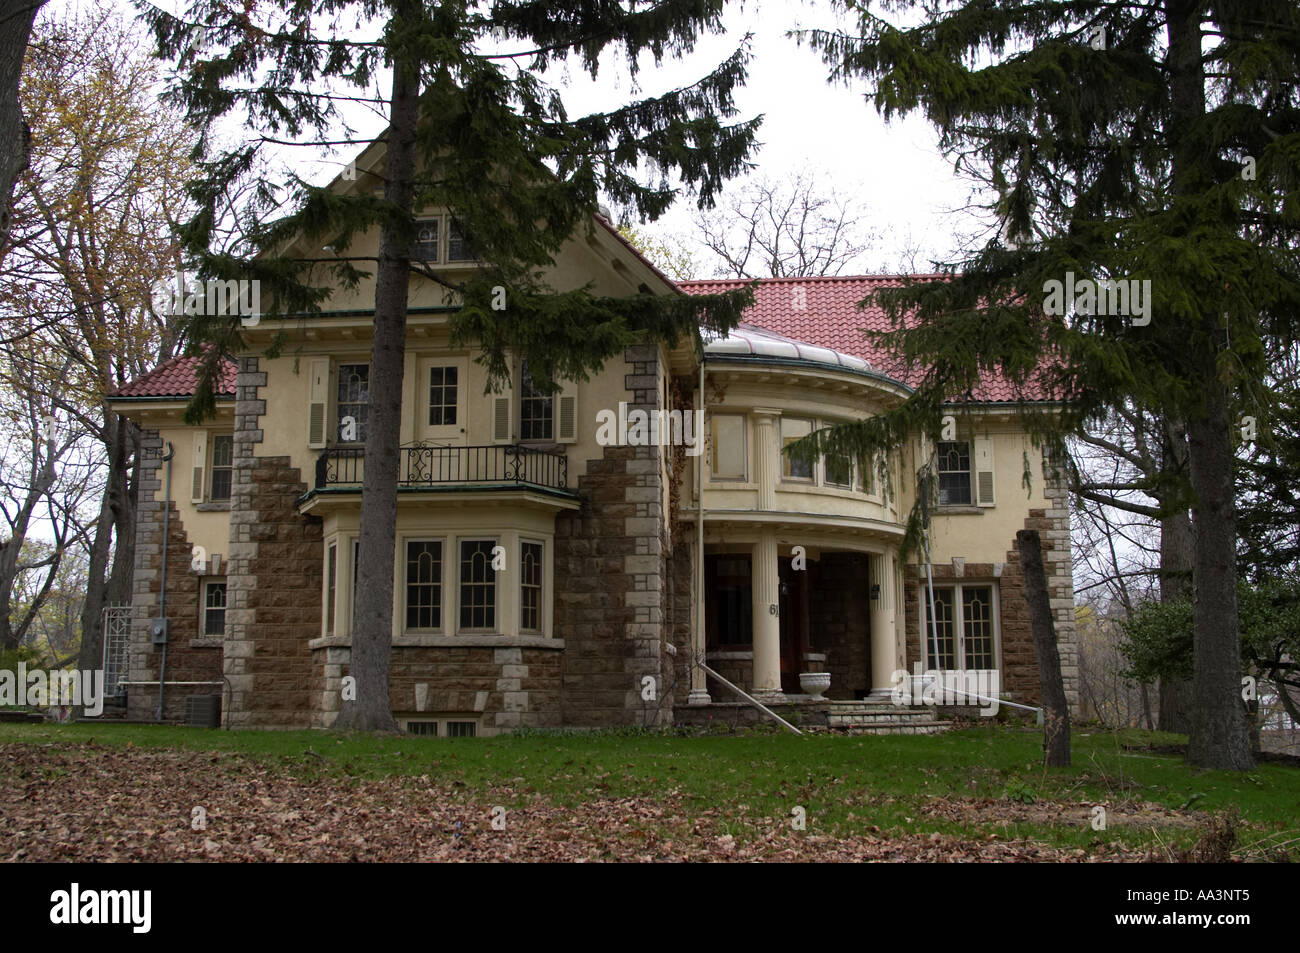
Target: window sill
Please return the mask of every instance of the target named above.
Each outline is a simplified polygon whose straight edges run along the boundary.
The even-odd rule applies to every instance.
[[[229,512],[231,509],[231,501],[212,501],[196,504],[195,509],[199,512]]]
[[[188,643],[188,648],[222,648],[225,640],[220,636],[202,636],[191,638]]]
[[[971,504],[947,504],[937,506],[935,510],[935,515],[975,515],[982,514],[986,508]]]
[[[565,640],[534,635],[510,635],[488,634],[447,635],[416,633],[404,633],[393,638],[391,643],[394,648],[411,647],[444,648],[486,647],[495,648],[533,648],[559,651],[565,649]],[[312,640],[307,644],[311,650],[351,646],[350,635],[321,637]]]

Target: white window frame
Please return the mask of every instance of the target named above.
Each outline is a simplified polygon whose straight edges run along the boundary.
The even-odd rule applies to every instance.
[[[819,461],[815,460],[810,461],[810,476],[806,477],[793,475],[786,470],[792,468],[793,458],[784,452],[786,441],[784,429],[786,420],[806,422],[810,425],[809,433],[815,432],[818,428],[817,419],[793,414],[780,416],[778,423],[778,448],[780,472],[780,480],[784,482],[808,486],[817,486],[820,466]]]
[[[518,540],[518,553],[519,583],[517,596],[518,606],[518,630],[520,634],[543,635],[547,632],[546,614],[548,610],[547,587],[549,576],[547,569],[547,546],[544,540],[521,535]],[[535,545],[539,548],[540,580],[537,587],[538,593],[537,627],[525,627],[524,622],[524,590],[525,586],[523,552],[524,545]]]
[[[432,243],[434,254],[434,258],[415,258],[414,245],[425,244],[418,241],[413,242],[412,253],[412,260],[422,263],[441,264],[444,260],[443,247],[446,237],[442,215],[421,215],[416,218],[417,232],[420,227],[432,224],[436,233]]]
[[[964,444],[967,448],[966,452],[968,467],[966,471],[968,500],[964,502],[943,502],[941,495],[938,506],[976,506],[975,465],[974,440],[968,440],[941,441],[935,443],[935,469],[936,489],[942,494],[940,463],[942,454],[940,448],[945,444]],[[949,470],[942,473],[958,473],[963,472],[958,470]]]
[[[446,615],[448,607],[447,564],[448,541],[446,537],[423,535],[402,536],[399,554],[400,620],[398,627],[399,631],[432,634],[443,634],[446,630]],[[434,627],[411,628],[407,623],[409,603],[409,590],[407,578],[408,546],[413,543],[439,543],[442,548],[441,558],[437,580],[440,598],[439,603],[438,624]]]
[[[996,580],[971,579],[934,585],[936,594],[941,590],[953,591],[954,619],[954,656],[960,664],[960,668],[943,670],[965,672],[1000,672],[1002,662],[999,587]],[[969,669],[965,667],[964,588],[987,588],[991,591],[990,604],[992,634],[993,668]],[[920,586],[923,655],[926,671],[937,668],[936,661],[932,654],[934,649],[929,613],[929,587],[923,579]]]
[[[208,440],[208,453],[206,483],[206,498],[207,502],[228,503],[233,500],[234,448],[234,432],[210,432]],[[218,469],[230,471],[230,491],[228,495],[219,499],[214,496],[213,491],[214,476]],[[216,456],[217,441],[229,437],[231,452],[231,464],[227,467],[218,467],[215,462]]]
[[[825,488],[851,493],[855,491],[858,477],[857,471],[858,467],[857,463],[851,456],[848,461],[849,469],[849,478],[847,484],[831,483],[829,476],[829,466],[830,455],[822,454],[818,463],[820,469],[821,485]],[[839,425],[842,421],[819,420],[814,422],[814,430]]]
[[[742,412],[730,412],[714,413],[710,412],[708,416],[709,428],[709,467],[710,481],[720,483],[749,483],[750,462],[749,457],[749,422],[748,415]],[[717,437],[715,429],[717,418],[739,418],[741,422],[741,458],[743,470],[739,476],[718,474],[716,467],[717,463]]]
[[[421,713],[397,714],[396,719],[402,733],[418,737],[436,737],[442,739],[453,737],[449,733],[449,723],[469,723],[475,725],[475,733],[471,737],[483,737],[487,735],[481,713]],[[436,725],[435,734],[415,735],[408,730],[411,723]]]
[[[341,568],[339,539],[329,539],[325,546],[325,563],[323,569],[323,578],[322,635],[329,638],[334,635],[338,620],[337,599],[339,590],[338,577]],[[330,555],[334,556],[333,577],[331,580]]]
[[[518,368],[517,379],[519,383],[514,396],[518,424],[517,429],[520,444],[550,444],[558,442],[556,436],[558,430],[559,392],[539,397],[526,397],[524,389],[524,373],[526,361],[521,359]],[[542,437],[524,437],[524,403],[525,399],[549,401],[550,407],[550,435]]]
[[[199,619],[198,638],[224,638],[225,630],[225,623],[229,607],[229,588],[226,576],[211,576],[202,578],[200,582],[199,599]],[[221,633],[207,633],[208,599],[209,587],[213,585],[221,585],[225,587],[226,597],[225,603],[221,609],[223,622]]]
[[[504,545],[500,536],[471,535],[455,537],[455,558],[454,581],[455,592],[454,607],[455,614],[453,631],[459,634],[490,634],[502,631],[502,582],[493,574],[493,598],[492,605],[493,625],[485,627],[462,626],[461,619],[463,588],[464,582],[462,578],[462,547],[464,543],[485,542],[493,546]],[[509,547],[507,547],[507,559],[509,559]]]
[[[362,447],[366,436],[358,419],[358,441],[343,441],[340,436],[341,425],[343,417],[338,396],[340,387],[343,381],[343,368],[354,366],[363,366],[367,368],[366,400],[365,405],[368,409],[371,403],[371,392],[374,384],[370,374],[371,364],[369,359],[357,359],[349,358],[336,360],[333,365],[333,377],[331,389],[332,428],[330,434],[333,445],[349,447]],[[367,425],[369,416],[367,411]]]

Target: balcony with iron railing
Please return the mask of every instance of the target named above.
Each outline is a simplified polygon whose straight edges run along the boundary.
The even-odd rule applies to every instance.
[[[400,447],[398,489],[510,488],[537,489],[567,493],[567,458],[563,450],[537,448],[522,445],[442,446],[424,443],[415,443]],[[321,452],[316,462],[314,491],[359,490],[364,480],[365,454],[362,447],[330,447]]]

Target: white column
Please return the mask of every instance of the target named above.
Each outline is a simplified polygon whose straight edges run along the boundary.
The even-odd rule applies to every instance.
[[[869,592],[876,595],[870,601],[870,619],[871,695],[874,699],[889,698],[893,686],[892,675],[898,664],[897,640],[895,612],[895,581],[893,552],[887,551],[872,557],[869,584],[871,588]]]
[[[756,480],[759,490],[759,510],[768,511],[776,509],[775,488],[781,472],[781,461],[778,425],[780,410],[754,408],[753,413],[756,424]]]
[[[776,611],[779,606],[779,584],[778,551],[774,530],[763,530],[759,541],[754,548],[752,580],[753,604],[753,693],[757,696],[781,696],[779,618]]]

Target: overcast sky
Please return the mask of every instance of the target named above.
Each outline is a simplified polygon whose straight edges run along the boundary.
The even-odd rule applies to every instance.
[[[858,270],[898,270],[903,248],[918,248],[917,270],[929,270],[929,259],[949,260],[954,253],[957,233],[971,234],[980,223],[964,210],[971,191],[937,150],[935,131],[918,115],[886,124],[864,97],[866,86],[858,80],[850,87],[828,85],[828,69],[814,52],[786,35],[789,30],[843,26],[826,0],[746,0],[728,7],[725,35],[702,37],[693,54],[680,61],[670,59],[657,69],[646,55],[635,90],[622,59],[609,57],[595,83],[578,67],[549,70],[547,80],[562,87],[569,115],[613,108],[637,98],[692,84],[733,52],[747,32],[753,34],[749,82],[736,96],[741,120],[762,114],[755,173],[779,180],[797,171],[815,175],[819,185],[851,196],[869,211],[870,227],[884,236]],[[685,197],[649,232],[689,236],[694,201]],[[355,110],[349,117],[364,135],[378,134],[383,120]],[[321,181],[334,177],[343,153],[319,165]],[[293,149],[294,165],[300,172],[309,164],[306,149]],[[78,7],[78,0],[53,0],[49,9]],[[136,14],[128,0],[112,0],[128,17]],[[185,5],[175,0],[154,0],[174,12]],[[379,87],[386,96],[389,79],[382,77]]]

